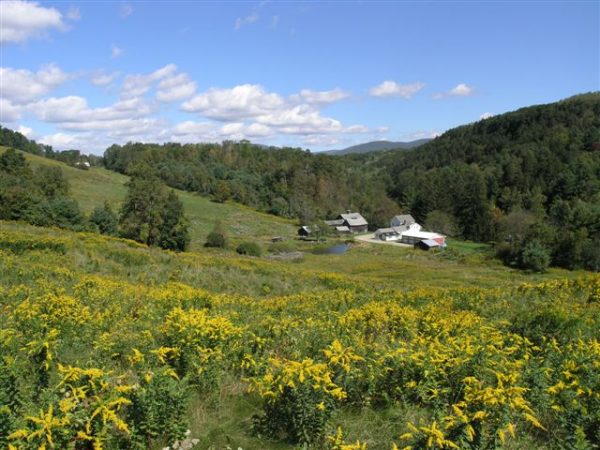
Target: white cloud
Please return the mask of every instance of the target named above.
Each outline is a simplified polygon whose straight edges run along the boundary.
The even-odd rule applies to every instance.
[[[102,72],[97,72],[91,76],[90,81],[95,85],[100,86],[104,86],[109,84],[115,80],[119,76],[119,72],[114,72],[109,74]]]
[[[381,126],[377,128],[377,132],[380,133],[387,133],[389,131],[389,127],[387,126]]]
[[[61,84],[68,80],[72,76],[64,72],[55,64],[50,64],[44,66],[34,73],[28,70],[18,70],[10,68],[0,67],[0,96],[14,103],[25,103],[39,98]]]
[[[285,102],[283,98],[277,94],[266,92],[262,86],[258,85],[245,84],[229,89],[224,89],[214,88],[194,97],[183,104],[182,109],[188,112],[196,112],[213,119],[226,121],[237,120],[268,114],[281,109],[285,106]]]
[[[115,59],[116,58],[120,57],[124,53],[123,49],[113,44],[111,47],[111,58]]]
[[[177,67],[173,64],[169,64],[147,75],[142,75],[138,74],[126,76],[123,85],[121,93],[121,97],[125,98],[129,98],[141,96],[147,93],[151,88],[154,83],[177,72]]]
[[[72,6],[68,9],[67,14],[67,18],[74,21],[78,21],[81,20],[81,14],[79,8],[74,6]]]
[[[122,19],[129,17],[133,12],[133,6],[129,3],[124,3],[121,3],[119,10],[119,14]]]
[[[458,96],[468,96],[473,94],[473,88],[463,83],[462,83],[457,85],[457,86],[450,90],[449,95]]]
[[[344,132],[349,134],[360,133],[368,133],[372,131],[367,127],[363,125],[357,124],[356,125],[352,125],[345,128]]]
[[[424,139],[432,139],[440,135],[440,132],[436,130],[419,130],[412,132],[402,136],[402,140],[409,141]]]
[[[308,145],[323,146],[331,146],[340,144],[342,141],[335,136],[327,135],[312,135],[310,136],[306,136],[303,140],[304,143]]]
[[[319,104],[327,104],[339,101],[349,97],[351,94],[339,88],[336,88],[328,91],[315,91],[308,89],[301,90],[300,93],[291,96],[292,101],[301,102],[318,105]]]
[[[76,136],[70,134],[62,133],[55,133],[55,134],[43,136],[38,141],[44,144],[50,145],[59,149],[64,149],[73,146],[77,140]]]
[[[259,116],[256,118],[256,122],[272,127],[276,128],[278,132],[286,134],[305,134],[328,133],[336,132],[342,130],[342,125],[338,120],[321,116],[318,111],[306,105],[299,105],[294,107]]]
[[[257,12],[253,12],[253,13],[245,17],[238,17],[235,22],[234,25],[234,30],[239,30],[242,26],[256,22],[259,18],[259,16]]]
[[[108,107],[90,108],[85,98],[77,96],[67,96],[67,97],[43,99],[32,105],[31,109],[40,120],[57,124],[64,129],[108,129],[115,126],[114,121],[131,120],[147,116],[154,112],[154,108],[142,99],[136,98],[119,101]],[[134,122],[126,122],[131,124]]]
[[[4,98],[0,98],[0,123],[7,123],[14,122],[20,119],[23,111],[22,107],[15,105],[10,101]]]
[[[179,73],[181,74],[171,76],[162,80],[159,84],[156,96],[159,101],[164,102],[170,102],[182,100],[191,96],[196,92],[196,83],[190,79],[188,75],[184,73]]]
[[[399,96],[406,99],[409,99],[423,88],[425,84],[421,82],[417,82],[403,85],[391,80],[386,80],[379,85],[374,87],[369,90],[370,95],[377,97],[384,97]]]
[[[48,30],[53,29],[64,30],[65,26],[60,12],[53,8],[46,8],[41,6],[36,2],[12,0],[5,0],[0,3],[0,43],[13,42],[23,42],[33,37],[43,37]]]
[[[433,99],[441,99],[449,97],[458,96],[464,97],[473,95],[475,91],[473,87],[468,85],[464,83],[461,83],[456,86],[447,92],[443,93],[437,93],[433,95]]]
[[[32,128],[25,126],[21,125],[15,130],[17,131],[23,135],[31,139],[35,137],[35,134]]]
[[[479,118],[480,120],[484,120],[490,118],[494,116],[494,114],[490,112],[484,112]]]

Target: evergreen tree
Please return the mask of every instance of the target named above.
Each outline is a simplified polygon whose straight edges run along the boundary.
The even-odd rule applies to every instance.
[[[99,206],[95,208],[91,215],[90,220],[94,225],[96,225],[100,233],[110,235],[115,235],[117,231],[118,225],[118,219],[107,201],[105,201],[103,206]]]

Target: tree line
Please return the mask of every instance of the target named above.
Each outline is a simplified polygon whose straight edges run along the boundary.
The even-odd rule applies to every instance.
[[[509,265],[538,269],[548,264],[572,269],[581,268],[600,271],[600,93],[589,93],[551,104],[529,107],[453,129],[415,150],[374,154],[362,158],[379,168],[391,197],[419,221],[433,224],[438,228],[475,241],[497,242],[497,255]],[[531,252],[538,256],[532,264]]]
[[[153,168],[167,185],[175,188],[210,196],[217,202],[223,202],[229,199],[261,211],[284,217],[297,218],[304,223],[311,223],[318,219],[334,217],[347,209],[359,210],[374,227],[387,226],[391,217],[398,212],[396,204],[388,197],[385,184],[378,179],[372,171],[366,170],[361,166],[334,156],[314,154],[298,148],[268,148],[245,141],[235,142],[227,141],[222,143],[192,144],[167,143],[161,144],[130,143],[123,145],[113,145],[104,152],[105,168],[129,175],[136,164],[141,163]]]

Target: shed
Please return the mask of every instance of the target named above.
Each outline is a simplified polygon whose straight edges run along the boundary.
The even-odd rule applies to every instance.
[[[424,250],[429,250],[433,248],[439,248],[440,244],[435,240],[431,239],[425,239],[418,242],[413,247],[418,248]]]
[[[319,228],[316,226],[308,226],[304,225],[306,226],[301,226],[298,230],[298,235],[300,236],[307,237],[319,231]]]
[[[350,233],[351,231],[349,227],[347,226],[337,226],[335,228],[338,233]]]

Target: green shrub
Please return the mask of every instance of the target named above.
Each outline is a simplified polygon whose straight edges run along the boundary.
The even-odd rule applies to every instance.
[[[238,246],[236,250],[238,254],[260,257],[262,254],[262,247],[258,243],[252,242],[243,242]]]
[[[550,256],[548,250],[541,244],[535,240],[527,243],[523,249],[521,257],[522,267],[530,270],[534,272],[545,272],[549,265],[550,261]]]
[[[205,247],[222,248],[226,248],[228,245],[228,241],[227,236],[220,221],[217,221],[214,226],[213,230],[208,235],[205,243]]]

